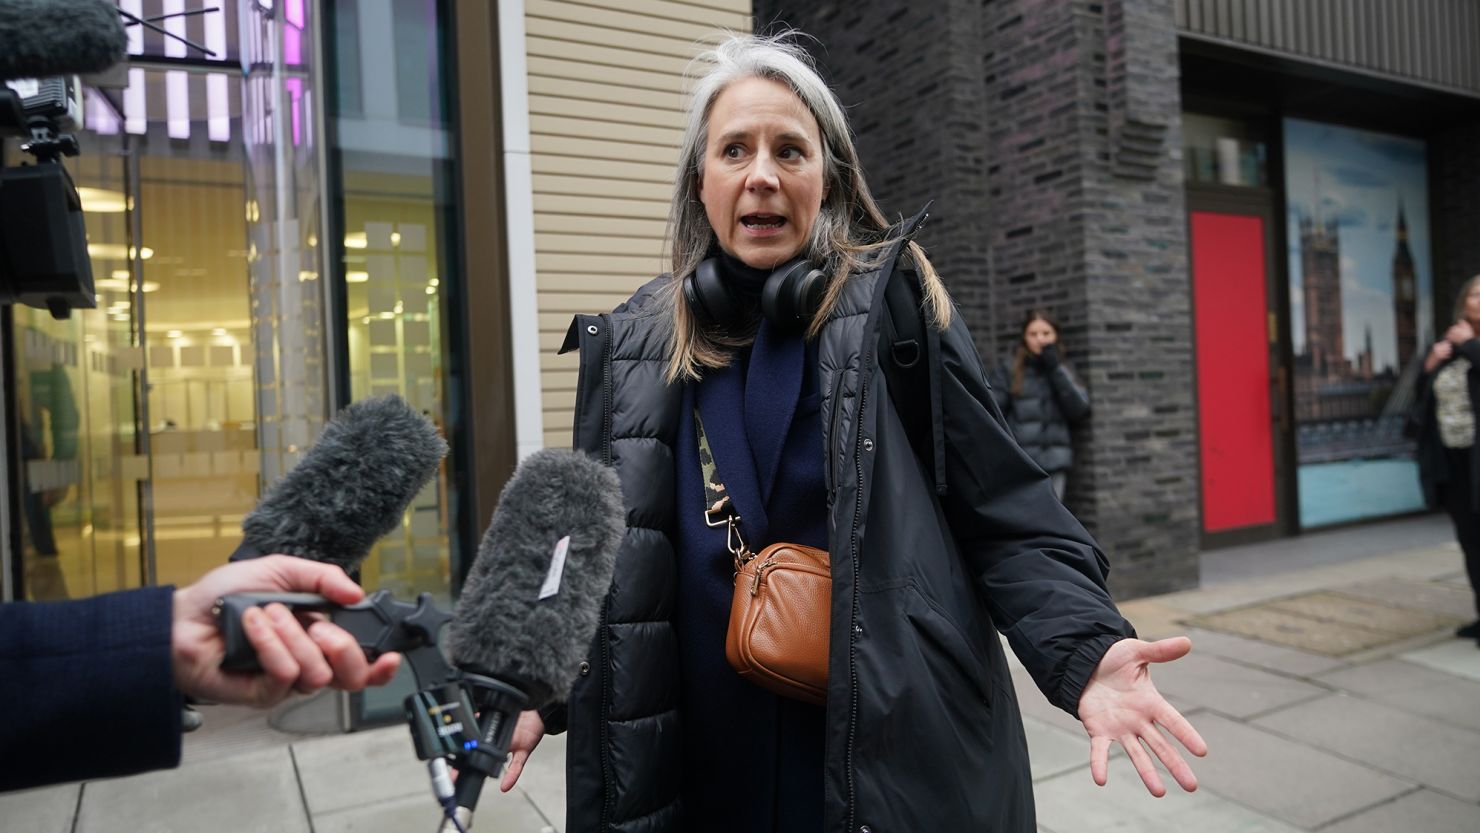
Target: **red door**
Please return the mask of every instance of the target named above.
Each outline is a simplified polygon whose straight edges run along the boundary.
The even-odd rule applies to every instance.
[[[1276,340],[1275,316],[1269,299],[1269,226],[1264,213],[1192,210],[1189,224],[1193,290],[1201,475],[1202,520],[1204,539],[1232,532],[1279,534],[1280,507],[1276,454],[1281,440],[1274,417],[1284,405],[1271,399],[1286,396],[1281,385],[1272,392],[1272,346]]]

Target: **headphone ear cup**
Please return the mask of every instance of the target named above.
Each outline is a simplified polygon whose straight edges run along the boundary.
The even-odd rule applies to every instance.
[[[772,325],[785,331],[795,331],[808,325],[820,307],[826,286],[826,274],[805,260],[797,260],[778,269],[767,279],[762,291],[761,302],[763,314]]]
[[[701,262],[692,274],[683,279],[683,292],[685,299],[703,329],[728,325],[738,317],[737,302],[720,276],[718,261],[714,258],[708,258]]]

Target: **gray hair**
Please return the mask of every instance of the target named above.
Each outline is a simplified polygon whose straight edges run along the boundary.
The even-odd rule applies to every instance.
[[[732,350],[754,338],[704,330],[683,301],[681,285],[709,253],[716,240],[699,196],[708,136],[710,111],[721,93],[736,81],[754,77],[780,82],[793,92],[816,120],[822,145],[824,195],[804,256],[831,272],[827,292],[807,336],[815,337],[840,295],[845,279],[860,263],[861,254],[886,244],[879,234],[890,226],[865,183],[846,116],[836,96],[818,74],[807,52],[795,42],[795,31],[770,36],[732,35],[697,57],[690,67],[708,67],[694,82],[667,225],[672,248],[667,305],[672,317],[670,362],[666,375],[669,381],[700,378],[700,367],[724,367]],[[948,327],[951,307],[943,286],[919,246],[909,243],[910,253],[925,278],[926,304],[938,328]]]

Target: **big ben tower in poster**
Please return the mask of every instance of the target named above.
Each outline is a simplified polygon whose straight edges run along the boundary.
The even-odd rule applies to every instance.
[[[1393,294],[1397,348],[1397,365],[1395,371],[1400,373],[1409,364],[1417,349],[1416,312],[1416,279],[1413,258],[1410,251],[1408,239],[1408,229],[1404,209],[1400,201],[1398,213],[1396,246],[1392,266]]]

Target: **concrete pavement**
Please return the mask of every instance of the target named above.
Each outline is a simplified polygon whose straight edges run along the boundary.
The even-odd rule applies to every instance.
[[[1421,521],[1415,547],[1342,561],[1331,556],[1332,536],[1306,536],[1250,551],[1253,576],[1221,564],[1216,582],[1203,588],[1125,603],[1123,608],[1145,638],[1188,633],[1196,645],[1192,656],[1152,671],[1158,686],[1193,722],[1211,746],[1209,757],[1193,763],[1202,784],[1197,793],[1150,798],[1122,753],[1112,762],[1109,786],[1097,789],[1089,777],[1086,740],[1076,721],[1047,705],[1019,667],[1013,671],[1029,737],[1041,832],[1230,833],[1387,833],[1472,833],[1480,829],[1480,652],[1474,642],[1453,639],[1452,627],[1473,615],[1459,552],[1451,542],[1435,543],[1434,521]],[[436,829],[437,813],[404,726],[316,738],[269,729],[259,713],[219,708],[206,713],[206,730],[186,738],[185,762],[178,770],[0,795],[0,830],[4,833],[132,833],[208,829],[216,833],[377,833]],[[546,738],[513,794],[485,793],[477,819],[478,831],[541,833],[564,830],[563,737]],[[1315,563],[1301,570],[1280,569],[1292,563]]]

